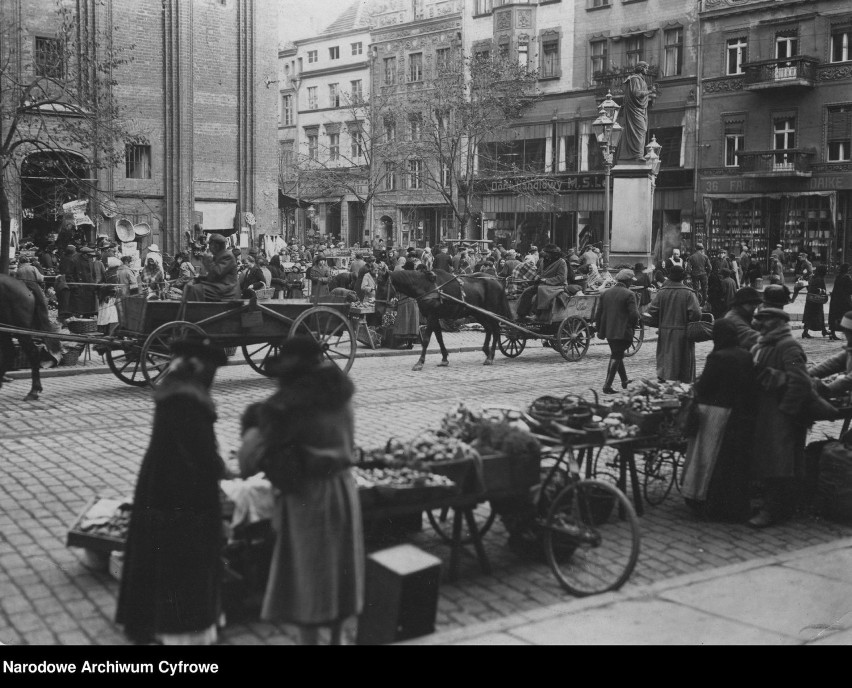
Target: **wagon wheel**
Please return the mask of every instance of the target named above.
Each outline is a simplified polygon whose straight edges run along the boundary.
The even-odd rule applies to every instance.
[[[453,512],[448,508],[425,511],[431,525],[441,539],[447,543],[452,543]],[[489,501],[477,507],[474,512],[474,518],[480,539],[489,531],[495,520],[497,514]],[[461,544],[471,544],[474,540],[466,522],[463,529],[468,533],[462,537]]]
[[[566,360],[573,361],[580,360],[586,353],[589,347],[591,339],[591,331],[585,319],[575,316],[569,316],[560,323],[556,337],[555,346]]]
[[[644,325],[640,320],[638,327],[634,331],[632,341],[630,345],[625,351],[624,356],[627,357],[633,356],[640,348],[644,340]]]
[[[498,346],[501,352],[506,356],[510,358],[515,358],[521,354],[525,348],[526,344],[526,337],[525,337],[511,328],[501,328],[498,342]]]
[[[145,379],[153,388],[159,383],[172,360],[171,347],[174,342],[185,337],[190,334],[203,338],[207,335],[202,328],[192,323],[184,321],[174,321],[160,326],[153,331],[145,341],[141,353],[141,367]]]
[[[126,350],[122,349],[108,349],[105,354],[106,360],[109,368],[113,374],[126,384],[133,386],[144,386],[148,383],[144,376],[141,363],[142,361],[141,347],[137,345],[133,345],[130,349]]]
[[[280,352],[280,343],[265,342],[258,344],[242,345],[242,352],[246,361],[254,371],[270,377],[267,367],[268,362],[278,356]]]
[[[333,308],[325,306],[315,306],[300,314],[292,323],[288,336],[305,335],[311,336],[322,346],[325,358],[331,361],[345,372],[349,371],[354,361],[357,345],[355,334],[350,320],[339,311]]]

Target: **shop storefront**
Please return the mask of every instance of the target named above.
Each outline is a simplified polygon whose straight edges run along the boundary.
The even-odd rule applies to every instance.
[[[825,264],[832,270],[839,264],[852,259],[852,235],[850,231],[849,212],[852,208],[852,173],[814,174],[811,178],[777,179],[760,179],[724,177],[702,180],[702,204],[705,222],[703,237],[710,249],[738,249],[743,242],[748,243],[754,256],[768,269],[768,256],[779,243],[791,261],[800,251],[806,251],[814,262]]]

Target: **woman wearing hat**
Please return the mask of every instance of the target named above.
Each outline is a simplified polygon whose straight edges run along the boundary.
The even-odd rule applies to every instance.
[[[738,345],[748,352],[757,341],[759,335],[756,329],[752,327],[753,315],[763,301],[761,295],[756,289],[747,286],[740,289],[735,293],[732,306],[725,315],[724,319],[729,321],[734,325],[737,335]]]
[[[607,394],[615,394],[612,384],[617,373],[619,377],[622,389],[626,389],[629,383],[624,363],[624,353],[631,345],[635,329],[639,322],[639,312],[635,295],[628,287],[634,282],[634,274],[632,270],[622,269],[615,276],[616,284],[605,290],[599,298],[595,321],[597,336],[601,339],[606,339],[610,349],[610,357],[603,392]]]
[[[752,448],[754,477],[763,483],[764,503],[759,513],[748,522],[753,528],[764,528],[787,518],[793,513],[796,477],[804,474],[804,448],[810,421],[803,418],[813,393],[813,386],[807,371],[807,357],[800,344],[794,339],[789,322],[789,314],[779,308],[765,307],[755,313],[754,321],[760,337],[752,352],[757,383],[755,430]]]
[[[329,294],[329,283],[332,273],[322,252],[317,252],[314,263],[309,272],[309,279],[311,283],[311,297],[316,300]]]
[[[266,367],[279,381],[279,390],[256,408],[257,424],[247,423],[238,457],[243,478],[264,471],[275,488],[274,525],[276,540],[260,617],[265,620],[289,623],[299,626],[302,644],[318,644],[320,627],[330,627],[332,644],[343,644],[343,622],[361,613],[363,607],[365,553],[358,488],[351,471],[354,448],[353,384],[346,374],[324,358],[320,345],[310,336],[297,336],[282,342],[279,358]]]
[[[707,358],[701,375],[695,383],[694,391],[699,421],[697,431],[688,441],[681,491],[689,505],[701,515],[712,520],[743,522],[750,517],[749,465],[754,427],[754,399],[756,386],[751,354],[739,346],[737,327],[730,318],[722,318],[713,324],[713,349]]]
[[[214,426],[217,416],[209,390],[218,367],[226,363],[225,351],[206,340],[180,340],[171,347],[174,358],[154,395],[155,409],[151,439],[140,468],[135,489],[116,613],[116,622],[123,625],[125,634],[135,643],[188,644],[211,644],[216,642],[222,572],[221,561],[223,538],[219,480],[225,477],[225,465],[218,452]]]
[[[831,334],[826,328],[825,316],[823,303],[811,302],[806,299],[803,315],[803,327],[802,338],[811,338],[809,330],[819,331],[823,337],[829,337]],[[806,294],[824,295],[826,292],[825,275],[827,274],[827,269],[825,265],[821,264],[814,268],[806,289]]]

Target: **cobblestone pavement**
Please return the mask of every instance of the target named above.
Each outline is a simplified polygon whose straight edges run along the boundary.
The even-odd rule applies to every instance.
[[[83,550],[65,547],[66,531],[91,497],[131,495],[142,455],[149,440],[152,407],[150,390],[127,387],[111,375],[90,373],[46,379],[42,401],[22,404],[26,381],[16,381],[0,390],[0,448],[4,477],[0,490],[0,643],[61,645],[126,644],[126,639],[113,621],[118,584],[108,573],[87,568]],[[366,448],[382,445],[391,436],[407,440],[433,426],[459,401],[475,406],[526,407],[535,397],[601,388],[607,357],[606,347],[595,344],[581,362],[569,363],[536,341],[516,360],[499,356],[493,366],[483,368],[481,352],[451,354],[449,368],[436,368],[437,357],[431,354],[422,373],[411,372],[412,356],[380,356],[356,359],[351,372],[356,385],[357,443]],[[642,521],[642,546],[638,565],[626,588],[633,588],[676,576],[790,551],[852,535],[852,528],[803,515],[783,526],[757,532],[743,526],[698,522],[675,492],[659,506],[647,506]],[[472,552],[463,553],[459,579],[441,584],[436,631],[446,631],[569,600],[543,560],[525,557],[510,549],[499,519],[485,537],[485,546],[493,571],[483,575]],[[237,446],[239,415],[246,404],[271,394],[275,385],[242,364],[221,370],[213,390],[219,413],[217,433],[224,456]],[[250,614],[243,618],[231,618],[220,639],[223,644],[291,644],[287,628],[263,622]],[[450,551],[424,518],[423,525],[405,535],[406,540],[442,558],[446,570]],[[626,366],[631,377],[654,377],[654,345],[650,340]],[[810,358],[818,360],[836,351],[839,344],[815,338],[804,343]],[[837,424],[816,425],[813,435],[836,434]],[[711,346],[698,344],[698,360],[702,363]],[[459,334],[455,342],[473,341],[475,337]]]

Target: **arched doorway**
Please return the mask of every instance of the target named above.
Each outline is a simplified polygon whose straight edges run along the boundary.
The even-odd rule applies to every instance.
[[[21,237],[43,246],[47,243],[49,233],[58,232],[63,218],[63,204],[70,201],[86,199],[91,195],[96,179],[91,177],[88,163],[83,156],[75,153],[59,151],[41,151],[32,153],[25,158],[21,167],[21,203],[23,214]],[[92,241],[94,237],[85,236],[83,240]]]
[[[379,237],[385,240],[384,241],[387,248],[393,246],[394,230],[394,225],[393,220],[390,216],[384,215],[380,219],[380,232]]]

